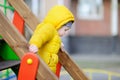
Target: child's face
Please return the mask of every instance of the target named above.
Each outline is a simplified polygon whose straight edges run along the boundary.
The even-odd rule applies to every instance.
[[[66,26],[64,26],[58,30],[58,33],[60,37],[67,35],[67,34],[70,30],[70,28]]]

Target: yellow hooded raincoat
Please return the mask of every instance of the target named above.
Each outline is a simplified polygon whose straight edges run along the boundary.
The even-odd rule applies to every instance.
[[[58,56],[57,54],[60,48],[61,44],[61,40],[58,34],[57,30],[63,26],[61,25],[63,25],[70,21],[74,21],[74,17],[70,11],[65,7],[63,6],[58,5],[54,7],[50,10],[45,18],[42,23],[39,24],[34,32],[34,33],[31,38],[29,43],[35,45],[39,48],[39,51],[38,52],[41,57],[50,68],[55,74],[56,71],[56,65],[58,62]]]

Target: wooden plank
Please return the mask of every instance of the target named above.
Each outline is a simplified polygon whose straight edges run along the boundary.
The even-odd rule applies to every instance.
[[[27,51],[28,53],[27,41],[22,35],[15,27],[12,23],[10,23],[9,19],[6,17],[4,15],[0,9],[0,33],[5,41],[9,44],[9,45],[16,53],[20,58],[21,60],[22,58],[25,54]],[[44,80],[58,80],[58,79],[55,74],[51,72],[51,71],[48,67],[42,60],[43,59],[39,58],[40,62],[40,64],[38,68],[37,77],[37,79]]]
[[[39,25],[39,21],[40,22],[34,14],[33,15],[31,9],[30,11],[28,7],[24,2],[24,0],[8,0],[8,1],[15,9],[25,21],[32,30],[34,30],[36,27],[38,23]],[[33,26],[34,26],[34,27],[33,28]]]
[[[32,30],[33,32],[35,29],[35,28],[40,22],[29,9],[26,4],[25,4],[23,0],[8,0],[8,1],[16,10],[21,16],[30,27]],[[67,53],[63,52],[59,52],[59,54],[63,54],[64,55],[59,55],[59,59],[62,60],[64,60],[64,64],[63,66],[69,73],[74,79],[75,80],[80,80],[78,79],[85,80],[89,80],[87,78],[82,71],[83,70],[80,70],[70,57]],[[67,64],[66,66],[65,63],[66,61],[65,60],[68,58],[62,56],[65,55],[68,57],[69,57],[68,60],[71,66],[72,67],[76,68],[75,72],[74,70],[71,70],[71,68],[67,66],[68,64],[66,63]],[[61,61],[61,64],[63,64],[63,61]],[[26,14],[25,15],[26,12],[28,13]],[[26,15],[28,14],[29,12],[29,15]]]
[[[88,80],[88,79],[83,72],[75,63],[71,58],[65,50],[65,52],[59,51],[59,55],[58,53],[60,62],[62,65],[68,72],[73,78],[75,80]]]

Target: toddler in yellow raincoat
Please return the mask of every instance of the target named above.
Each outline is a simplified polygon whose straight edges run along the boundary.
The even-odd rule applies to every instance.
[[[60,5],[56,5],[58,6],[55,6],[50,10],[45,18],[36,28],[29,42],[30,46],[29,47],[29,51],[34,52],[34,53],[38,52],[41,57],[49,67],[55,74],[56,71],[56,66],[58,62],[58,56],[57,54],[60,48],[62,43],[60,37],[61,37],[67,33],[70,29],[70,27],[74,21],[74,17],[72,13],[64,6]]]

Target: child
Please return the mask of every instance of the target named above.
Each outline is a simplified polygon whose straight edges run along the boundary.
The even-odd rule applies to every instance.
[[[61,37],[67,34],[67,33],[71,28],[71,26],[74,21],[74,17],[72,13],[64,6],[60,5],[56,5],[58,6],[54,6],[48,13],[44,20],[38,25],[33,34],[29,42],[30,46],[29,47],[29,51],[34,53],[38,52],[38,53],[40,56],[45,62],[54,73],[56,73],[56,66],[58,62],[58,56],[57,54],[60,48],[62,43],[60,37]]]

